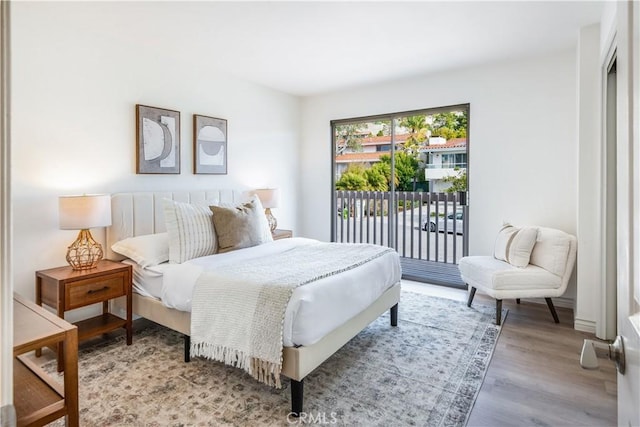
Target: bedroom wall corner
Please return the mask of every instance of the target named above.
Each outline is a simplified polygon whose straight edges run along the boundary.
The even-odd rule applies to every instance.
[[[577,167],[578,149],[576,131],[576,49],[568,49],[547,55],[486,64],[308,97],[303,100],[303,126],[301,162],[305,171],[303,178],[304,193],[301,197],[303,213],[301,228],[311,238],[330,239],[331,158],[329,120],[469,103],[470,109],[470,254],[486,254],[492,252],[496,234],[504,220],[517,224],[534,224],[557,228],[576,234],[577,185]],[[575,299],[575,280],[570,283],[565,297]]]
[[[217,69],[214,61],[186,55],[178,48],[163,50],[133,26],[114,26],[112,31],[101,31],[99,24],[131,20],[145,11],[145,3],[113,2],[17,2],[12,8],[14,58],[12,66],[14,103],[12,121],[12,201],[14,217],[14,270],[15,290],[29,298],[34,298],[34,271],[64,265],[66,248],[78,232],[58,230],[57,198],[61,195],[84,193],[111,193],[127,191],[173,191],[238,188],[279,187],[282,203],[273,211],[281,228],[293,229],[298,235],[299,152],[300,98],[247,81]],[[181,112],[181,175],[136,175],[135,170],[135,104],[141,104],[176,110]],[[192,114],[199,114],[228,119],[228,175],[195,175],[192,171]],[[104,229],[91,230],[97,239],[104,243]],[[153,7],[176,7],[168,2]]]

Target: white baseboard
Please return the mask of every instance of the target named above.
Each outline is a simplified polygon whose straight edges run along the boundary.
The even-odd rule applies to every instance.
[[[576,318],[574,321],[574,329],[579,331],[586,332],[594,334],[596,333],[596,322],[590,320],[578,319]]]
[[[575,308],[575,303],[574,299],[570,298],[563,297],[559,297],[557,298],[552,298],[554,305],[558,307],[567,308],[574,310]]]
[[[568,308],[574,310],[574,301],[572,298],[558,297],[554,297],[552,300],[555,307]],[[546,302],[544,298],[535,298],[533,299],[523,298],[522,301],[530,302],[535,303],[546,305]]]
[[[590,333],[596,335],[596,321],[574,318],[574,329],[579,331],[584,332]],[[575,302],[572,298],[558,297],[556,298],[552,298],[554,306],[558,307],[567,308],[575,310],[574,306]],[[546,304],[546,301],[543,299],[537,298],[539,299],[522,299],[528,302],[532,302],[542,304]]]
[[[16,418],[15,407],[12,405],[7,405],[0,407],[0,427],[9,427],[16,426]]]

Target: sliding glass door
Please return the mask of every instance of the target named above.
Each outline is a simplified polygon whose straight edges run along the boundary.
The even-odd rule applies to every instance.
[[[443,263],[454,264],[467,253],[468,208],[466,204],[467,196],[468,146],[468,127],[469,105],[457,106],[332,121],[332,180],[332,239],[339,242],[366,242],[395,248],[403,258]]]

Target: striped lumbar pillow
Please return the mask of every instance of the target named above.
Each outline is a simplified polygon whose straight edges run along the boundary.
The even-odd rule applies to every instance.
[[[208,206],[201,206],[193,204],[178,202],[168,199],[164,199],[163,204],[166,228],[169,236],[169,263],[181,263],[193,258],[214,254],[218,248],[212,218],[212,213]]]

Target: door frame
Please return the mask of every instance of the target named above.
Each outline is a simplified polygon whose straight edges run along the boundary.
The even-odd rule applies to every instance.
[[[600,226],[602,262],[600,272],[601,276],[599,317],[596,326],[596,337],[605,340],[613,340],[616,335],[617,274],[616,243],[616,201],[615,194],[616,188],[612,188],[616,183],[616,165],[610,162],[616,159],[617,135],[616,116],[611,123],[610,110],[611,104],[610,96],[614,97],[613,101],[617,102],[617,89],[613,87],[614,93],[610,93],[610,70],[617,59],[617,49],[616,34],[614,30],[608,39],[606,54],[603,58],[601,67],[602,101],[601,178],[602,197]],[[617,105],[613,105],[613,107],[617,110]],[[613,153],[613,159],[609,157]]]
[[[11,269],[11,242],[12,234],[10,184],[11,175],[9,166],[10,158],[10,45],[10,1],[1,1],[0,6],[0,103],[1,107],[0,130],[0,293],[0,418],[9,420],[13,405],[13,281]]]

